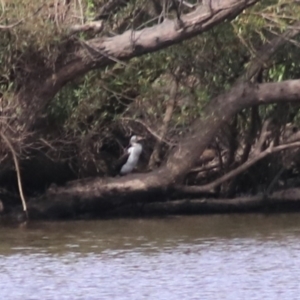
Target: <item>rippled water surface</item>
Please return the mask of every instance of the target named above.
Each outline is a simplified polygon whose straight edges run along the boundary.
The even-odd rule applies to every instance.
[[[0,224],[0,299],[124,299],[128,300],[145,299],[300,299],[300,214],[283,215],[239,215],[182,217],[159,219],[137,219],[48,223],[32,223],[24,229]]]

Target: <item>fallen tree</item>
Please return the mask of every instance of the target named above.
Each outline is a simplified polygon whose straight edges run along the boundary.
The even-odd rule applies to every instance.
[[[204,117],[196,121],[190,131],[190,135],[185,137],[178,147],[171,154],[165,166],[146,174],[135,174],[119,178],[95,179],[73,182],[68,186],[55,188],[55,191],[51,190],[41,197],[36,199],[32,199],[29,203],[29,212],[32,211],[34,217],[43,216],[49,213],[58,216],[65,216],[70,210],[72,213],[97,211],[101,214],[105,214],[119,206],[130,203],[153,201],[165,198],[172,189],[181,182],[183,178],[191,168],[201,153],[206,148],[213,138],[220,127],[236,113],[242,109],[250,106],[284,102],[296,102],[300,101],[300,80],[290,80],[277,83],[269,83],[259,84],[243,83],[233,88],[227,93],[222,95],[212,100],[205,110]]]

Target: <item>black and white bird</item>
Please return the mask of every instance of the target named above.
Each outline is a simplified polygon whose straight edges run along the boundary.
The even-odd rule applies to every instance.
[[[133,135],[130,140],[130,146],[127,150],[125,154],[118,160],[118,165],[120,169],[119,174],[122,175],[126,175],[132,172],[135,167],[136,167],[139,161],[140,156],[143,150],[143,146],[139,142],[144,138],[140,136]]]

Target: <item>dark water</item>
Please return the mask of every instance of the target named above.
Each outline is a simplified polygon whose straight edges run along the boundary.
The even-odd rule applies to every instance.
[[[162,219],[91,221],[48,223],[33,223],[25,228],[19,228],[0,225],[0,299],[122,299],[126,300],[145,299],[300,299],[300,214],[269,216],[259,215],[242,215],[183,217]]]

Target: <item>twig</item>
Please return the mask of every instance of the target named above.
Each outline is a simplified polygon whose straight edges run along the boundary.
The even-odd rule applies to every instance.
[[[39,140],[51,149],[56,152],[58,150],[55,148],[48,142],[44,139],[43,138],[39,138],[41,139]]]
[[[58,10],[58,0],[56,0],[54,1],[55,15],[55,22],[58,30],[60,30],[59,22],[58,17],[58,13],[59,15]]]
[[[84,24],[84,16],[82,4],[81,0],[78,0],[79,7],[81,16],[81,23]]]
[[[15,23],[9,25],[5,25],[4,27],[4,25],[0,25],[0,29],[5,29],[3,30],[10,29],[11,29],[15,27],[24,21],[24,18],[20,20]]]
[[[103,25],[103,21],[95,21],[91,22],[83,24],[76,24],[71,26],[69,30],[71,35],[79,32],[83,32],[92,30],[95,32],[93,33],[98,33],[102,31],[104,26]]]
[[[283,166],[273,179],[267,188],[264,195],[265,195],[266,198],[268,198],[270,194],[273,190],[275,186],[275,185],[279,179],[280,177],[283,173],[285,169]]]
[[[28,220],[28,214],[26,202],[23,191],[21,177],[21,175],[18,160],[14,149],[12,145],[8,139],[4,134],[2,131],[0,134],[3,139],[9,148],[12,154],[16,170],[17,175],[18,187],[20,196],[22,203],[24,213],[25,211],[26,217]]]
[[[177,144],[173,143],[172,143],[163,138],[153,130],[144,122],[138,119],[128,118],[129,117],[124,117],[120,119],[123,120],[128,121],[132,121],[138,123],[139,123],[145,127],[149,133],[153,136],[158,140],[167,144],[170,146],[174,146]]]
[[[0,0],[1,4],[1,6],[2,12],[0,17],[0,21],[3,21],[1,20],[4,15],[5,11],[5,2],[4,4],[3,0]]]
[[[15,23],[8,25],[0,25],[0,30],[2,29],[4,30],[11,29],[15,27],[23,22],[27,19],[32,17],[36,14],[42,9],[45,4],[42,4],[31,16],[24,18],[23,18]]]
[[[210,166],[205,166],[191,169],[189,173],[201,173],[207,171],[209,171],[213,169],[220,168],[220,163],[218,162]]]
[[[270,132],[267,131],[268,127],[270,123],[270,119],[267,119],[264,123],[262,127],[260,136],[258,142],[256,144],[255,148],[253,152],[254,155],[256,155],[260,153],[262,149],[262,147],[270,133]]]
[[[162,139],[164,139],[167,133],[169,125],[170,122],[172,117],[174,108],[176,103],[176,99],[178,91],[178,80],[174,77],[170,92],[170,97],[166,105],[166,109],[164,117],[162,123],[161,127],[159,129],[159,135],[161,138],[161,140],[157,140],[150,158],[149,164],[148,164],[150,169],[153,169],[156,165],[160,163],[160,155],[162,143]],[[179,71],[178,69],[177,72]]]

